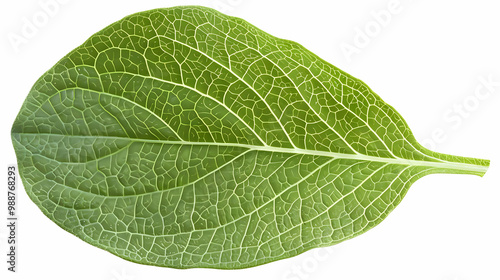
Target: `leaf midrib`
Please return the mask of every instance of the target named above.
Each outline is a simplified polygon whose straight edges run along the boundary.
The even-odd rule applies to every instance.
[[[78,135],[71,135],[43,133],[16,132],[11,135],[26,135],[66,137],[86,138],[90,138],[94,139],[98,138],[114,140],[125,140],[137,142],[164,144],[170,145],[215,146],[237,147],[257,151],[262,151],[291,154],[299,154],[319,156],[329,157],[339,159],[348,159],[364,161],[379,162],[409,166],[413,166],[432,167],[438,169],[442,169],[464,171],[485,173],[489,166],[475,164],[452,162],[438,162],[418,160],[398,158],[389,158],[379,157],[361,154],[352,154],[326,151],[310,150],[298,148],[283,148],[271,146],[262,146],[237,143],[203,142],[180,141],[162,140],[133,138],[114,136]]]

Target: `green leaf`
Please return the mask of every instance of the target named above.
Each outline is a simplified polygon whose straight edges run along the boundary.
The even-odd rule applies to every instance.
[[[489,161],[441,154],[427,150],[418,144],[402,117],[362,82],[326,62],[296,43],[271,36],[241,19],[227,16],[205,7],[175,7],[137,13],[112,24],[89,38],[85,43],[68,54],[38,80],[29,94],[12,128],[12,137],[23,182],[29,196],[49,218],[61,227],[89,243],[131,261],[146,264],[178,268],[204,267],[229,269],[250,267],[293,256],[313,248],[332,245],[363,233],[381,222],[401,200],[413,182],[425,175],[435,173],[454,173],[484,175]]]

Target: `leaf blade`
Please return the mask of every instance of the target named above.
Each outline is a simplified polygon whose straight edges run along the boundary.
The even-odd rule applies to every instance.
[[[46,215],[63,228],[92,244],[134,262],[181,268],[197,267],[240,268],[253,266],[292,256],[315,247],[332,245],[362,233],[379,223],[399,203],[411,184],[420,177],[433,173],[458,173],[484,175],[489,161],[445,155],[429,151],[418,144],[402,117],[359,80],[330,65],[296,43],[273,37],[244,21],[201,7],[176,7],[143,12],[129,16],[97,33],[61,60],[34,85],[13,126],[12,135],[25,188],[32,199]]]

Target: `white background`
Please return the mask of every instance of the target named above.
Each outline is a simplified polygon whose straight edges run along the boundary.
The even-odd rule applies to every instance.
[[[61,229],[43,215],[20,187],[18,192],[19,220],[18,274],[6,272],[6,255],[6,188],[0,190],[0,261],[0,279],[91,279],[95,280],[178,279],[419,279],[463,280],[472,279],[500,279],[500,147],[499,143],[500,97],[500,1],[488,1],[375,0],[353,1],[275,1],[225,0],[203,1],[149,1],[59,0],[49,11],[42,5],[50,0],[3,1],[0,5],[0,27],[1,65],[0,69],[1,109],[0,135],[2,162],[0,166],[0,177],[5,178],[6,166],[16,161],[10,138],[10,128],[21,105],[35,81],[63,56],[97,31],[129,14],[154,8],[193,4],[215,7],[225,13],[243,18],[273,35],[299,42],[316,54],[365,82],[386,101],[402,114],[419,140],[439,152],[490,159],[491,167],[484,177],[460,175],[432,175],[421,179],[412,186],[404,200],[380,225],[361,236],[329,248],[312,250],[296,257],[249,269],[229,271],[206,269],[180,270],[139,265],[121,259],[107,252],[89,245]],[[497,81],[487,91],[482,79]],[[23,28],[35,24],[36,31],[23,34]],[[349,55],[341,48],[355,49],[356,53]]]

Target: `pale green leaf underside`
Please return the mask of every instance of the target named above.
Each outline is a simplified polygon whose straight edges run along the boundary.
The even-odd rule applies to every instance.
[[[358,235],[379,224],[401,200],[413,182],[424,175],[434,173],[460,173],[484,175],[489,161],[438,154],[427,150],[417,143],[402,117],[363,83],[322,60],[296,43],[276,38],[239,19],[202,7],[176,7],[143,12],[129,16],[105,28],[67,55],[37,81],[25,102],[13,126],[12,135],[20,170],[27,193],[46,215],[61,227],[91,244],[134,262],[178,268],[201,267],[224,268],[245,268],[296,255],[309,249],[334,244]]]

